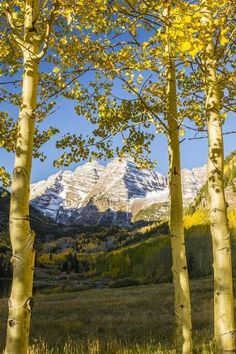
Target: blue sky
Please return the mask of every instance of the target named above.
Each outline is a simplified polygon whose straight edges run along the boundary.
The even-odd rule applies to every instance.
[[[62,135],[68,132],[87,134],[91,129],[91,125],[84,119],[80,117],[75,113],[73,104],[65,100],[59,100],[58,105],[58,110],[53,115],[49,116],[44,124],[47,126],[51,125],[56,126],[60,129]],[[207,139],[202,139],[204,140],[184,141],[181,146],[182,167],[191,168],[206,164],[207,152]],[[44,145],[43,151],[47,156],[47,160],[43,162],[43,163],[36,159],[33,161],[32,178],[32,183],[46,178],[50,175],[57,172],[60,169],[53,167],[53,160],[61,155],[55,146],[56,137]],[[151,159],[157,160],[158,164],[156,170],[163,174],[167,174],[168,163],[167,152],[167,144],[166,137],[162,135],[158,135],[152,145]],[[0,165],[4,166],[10,173],[13,169],[14,161],[14,155],[6,152],[0,148]],[[225,135],[225,155],[236,149],[236,135]],[[236,114],[229,114],[224,127],[224,131],[236,130]],[[62,169],[69,169],[74,170],[78,164],[71,164],[70,166]],[[194,132],[190,131],[186,133],[187,138],[193,136]],[[11,112],[16,116],[16,111],[15,109]],[[101,161],[102,164],[106,163],[105,161]],[[118,138],[117,142],[121,143]]]

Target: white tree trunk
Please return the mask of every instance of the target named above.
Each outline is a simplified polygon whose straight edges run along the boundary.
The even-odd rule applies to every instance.
[[[184,235],[183,214],[182,186],[181,181],[181,171],[180,154],[178,116],[177,111],[177,101],[176,86],[175,67],[171,59],[166,69],[167,83],[167,93],[168,107],[167,116],[169,132],[169,145],[168,149],[169,155],[169,186],[170,212],[169,221],[171,240],[171,244],[173,265],[172,269],[175,295],[175,309],[176,331],[176,352],[186,354],[192,353],[192,334],[191,309],[189,283]]]
[[[214,334],[218,353],[236,353],[235,340],[234,307],[231,254],[230,233],[227,215],[227,207],[224,190],[224,153],[222,129],[222,120],[220,114],[220,94],[218,84],[216,67],[217,63],[215,56],[215,51],[213,41],[213,35],[211,31],[212,13],[212,5],[206,0],[202,0],[201,5],[202,17],[201,21],[205,26],[209,41],[206,46],[202,61],[204,65],[205,75],[206,109],[206,116],[208,136],[208,187],[211,229],[213,252],[214,286]]]
[[[227,215],[227,207],[224,190],[224,162],[223,139],[220,114],[219,113],[220,102],[215,69],[208,63],[208,88],[206,104],[207,113],[208,145],[208,179],[209,201],[212,242],[213,248],[214,287],[214,323],[215,339],[219,353],[235,353],[235,335],[234,312],[233,283],[232,280],[232,271],[231,250],[230,233]]]
[[[37,42],[34,41],[35,32],[33,30],[34,26],[33,22],[36,15],[37,1],[26,1],[25,27],[24,58],[23,88],[22,93],[22,101],[18,123],[18,130],[16,146],[15,165],[13,174],[12,189],[10,209],[10,235],[12,247],[13,280],[11,294],[9,301],[9,313],[7,325],[7,333],[5,353],[10,354],[26,354],[28,351],[28,345],[30,322],[31,311],[33,303],[32,296],[34,265],[35,256],[34,241],[35,236],[30,226],[29,213],[29,203],[30,181],[34,134],[35,112],[36,106],[38,82],[38,62],[36,56],[38,52]]]

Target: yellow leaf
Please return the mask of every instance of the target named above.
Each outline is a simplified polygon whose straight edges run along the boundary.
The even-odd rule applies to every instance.
[[[228,38],[227,38],[224,36],[223,35],[220,39],[220,44],[223,45],[227,44],[229,42]]]
[[[153,55],[158,57],[160,54],[160,49],[158,48],[156,48],[152,50],[152,53]]]
[[[161,33],[160,36],[162,39],[166,39],[168,37],[166,33]]]
[[[192,46],[190,42],[186,41],[185,41],[181,43],[180,50],[184,52],[190,50]]]
[[[185,34],[183,31],[179,30],[177,30],[176,33],[177,36],[182,38],[183,36],[184,38]]]
[[[195,57],[198,52],[199,52],[200,48],[199,46],[197,47],[195,47],[190,50],[189,53],[192,57]]]
[[[60,70],[60,68],[58,67],[54,67],[53,70],[54,73],[58,73]]]
[[[191,16],[187,15],[184,17],[184,22],[187,23],[191,23],[192,19],[191,20]]]

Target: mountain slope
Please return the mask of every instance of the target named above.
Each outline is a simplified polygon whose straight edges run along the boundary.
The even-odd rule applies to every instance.
[[[224,168],[225,193],[226,198],[229,208],[232,208],[236,206],[236,151],[234,151],[225,159]],[[200,189],[199,192],[194,200],[193,200],[191,208],[193,212],[194,211],[199,208],[202,207],[207,209],[208,203],[208,192],[207,183],[204,183]]]
[[[57,224],[54,223],[51,219],[44,215],[38,210],[36,209],[32,206],[30,206],[30,220],[32,227],[36,232],[37,236],[44,237],[45,234],[55,232],[60,233],[60,229],[57,228]],[[0,187],[0,233],[4,234],[8,239],[9,221],[10,199],[10,193],[4,189]]]

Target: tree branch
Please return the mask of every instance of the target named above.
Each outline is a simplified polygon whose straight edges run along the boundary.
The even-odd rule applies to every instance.
[[[153,110],[146,102],[143,98],[141,94],[135,90],[134,89],[122,76],[118,75],[118,79],[119,77],[121,81],[123,81],[134,94],[137,95],[140,100],[149,112],[154,115],[154,116],[157,120],[162,126],[165,130],[167,132],[169,132],[169,130],[167,126],[159,117]]]
[[[12,31],[14,38],[20,46],[22,46],[24,42],[23,38],[14,23],[14,21],[12,15],[10,11],[10,6],[7,2],[6,7],[6,11],[8,22]]]
[[[196,137],[198,136],[190,138],[184,139],[185,140],[197,140],[206,139],[209,137],[207,136]],[[227,135],[236,134],[236,131],[231,131],[223,133],[223,135]]]
[[[52,9],[50,17],[46,25],[46,29],[43,41],[43,47],[39,54],[36,56],[38,60],[41,60],[43,58],[47,51],[49,44],[50,37],[52,30],[53,25],[56,15],[57,11],[59,6],[57,0],[54,3],[53,9]]]

